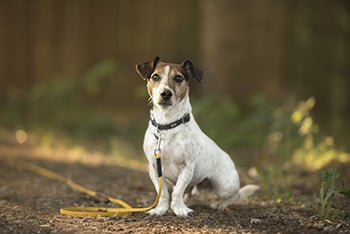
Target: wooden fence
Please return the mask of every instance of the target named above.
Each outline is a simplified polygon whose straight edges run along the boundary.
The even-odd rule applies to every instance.
[[[284,99],[291,96],[302,98],[314,95],[319,102],[319,111],[326,120],[338,116],[346,116],[350,111],[349,102],[350,46],[350,23],[349,4],[345,1],[282,1],[178,0],[27,0],[0,0],[0,103],[15,97],[38,82],[44,82],[62,77],[78,79],[93,65],[107,59],[114,59],[118,67],[118,71],[109,87],[105,91],[109,100],[123,100],[140,87],[144,85],[134,71],[134,64],[158,55],[166,61],[179,62],[189,57],[205,71],[203,85],[197,89],[197,93],[229,96],[240,102],[244,102],[257,93],[262,93],[273,99]]]

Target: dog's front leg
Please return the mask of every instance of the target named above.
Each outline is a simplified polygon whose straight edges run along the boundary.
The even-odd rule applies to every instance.
[[[149,210],[147,213],[153,216],[159,216],[164,215],[167,211],[169,207],[169,195],[168,190],[166,186],[166,183],[163,182],[162,190],[160,198],[156,207],[156,208]],[[149,169],[149,173],[152,183],[153,183],[156,190],[157,191],[159,187],[158,178],[158,173],[155,165],[151,165]]]
[[[187,187],[190,183],[192,179],[194,170],[194,163],[192,163],[184,166],[178,177],[176,184],[174,187],[172,195],[171,208],[176,215],[178,216],[185,217],[191,213],[194,211],[192,210],[185,205],[184,200],[184,193]]]

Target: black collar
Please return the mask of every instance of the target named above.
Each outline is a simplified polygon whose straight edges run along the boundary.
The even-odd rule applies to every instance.
[[[158,124],[154,118],[152,116],[151,121],[152,125],[156,127],[157,129],[162,130],[168,130],[176,127],[182,124],[189,122],[190,118],[190,113],[187,113],[181,118],[171,123],[167,124]]]

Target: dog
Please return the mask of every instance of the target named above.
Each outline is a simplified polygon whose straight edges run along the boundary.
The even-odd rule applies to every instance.
[[[170,208],[177,216],[185,217],[191,215],[195,212],[184,204],[184,195],[186,190],[192,189],[192,193],[196,193],[200,190],[195,186],[205,180],[209,181],[211,187],[219,199],[211,204],[211,208],[223,209],[237,200],[246,198],[257,190],[258,186],[248,185],[240,189],[240,180],[235,165],[230,156],[226,153],[200,129],[193,116],[189,96],[189,81],[195,79],[201,82],[202,78],[202,71],[193,65],[190,60],[185,60],[180,64],[166,63],[161,61],[159,57],[155,57],[153,61],[136,64],[136,71],[146,82],[147,89],[150,99],[151,108],[150,112],[151,118],[145,134],[143,148],[149,163],[149,176],[156,190],[158,189],[158,177],[157,164],[154,154],[157,144],[160,144],[162,161],[162,170],[164,181],[159,201],[156,207],[147,212],[151,215],[160,216],[168,212],[170,196],[168,191],[172,189]]]

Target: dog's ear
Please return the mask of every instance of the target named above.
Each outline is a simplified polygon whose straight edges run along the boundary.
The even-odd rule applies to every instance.
[[[202,79],[202,71],[193,65],[193,63],[188,59],[184,61],[181,64],[182,67],[186,76],[186,77],[191,78],[196,78],[200,83]]]
[[[149,62],[139,63],[141,64],[136,64],[135,68],[136,68],[137,73],[145,80],[146,80],[150,77],[154,70],[160,60],[160,59],[158,56],[154,58],[153,61]]]

